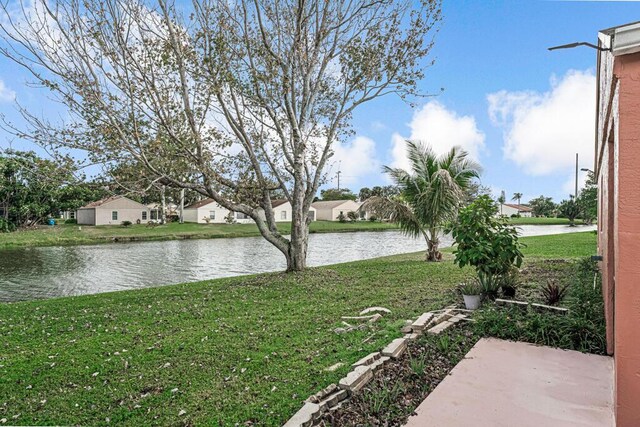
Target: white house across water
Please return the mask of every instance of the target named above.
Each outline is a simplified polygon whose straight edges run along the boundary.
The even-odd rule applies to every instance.
[[[244,214],[237,212],[232,212],[221,206],[212,199],[205,199],[184,208],[184,221],[198,223],[227,223],[230,214],[233,221],[239,223],[253,223],[252,219]],[[273,200],[272,205],[275,217],[277,222],[287,222],[291,221],[292,209],[290,202],[283,200]],[[310,216],[312,221],[316,221],[316,209],[312,207],[310,210]]]

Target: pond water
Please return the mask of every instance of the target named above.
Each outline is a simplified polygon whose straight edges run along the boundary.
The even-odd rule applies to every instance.
[[[0,300],[5,302],[97,293],[155,286],[248,274],[283,270],[286,266],[283,255],[261,237],[184,240],[156,242],[144,242],[82,246],[48,247],[16,249],[0,251]],[[425,240],[409,238],[396,231],[323,234],[310,234],[308,266],[318,266],[426,250]],[[521,235],[528,236],[585,231],[596,227],[540,226],[521,226]],[[442,238],[441,247],[451,246],[451,237]]]

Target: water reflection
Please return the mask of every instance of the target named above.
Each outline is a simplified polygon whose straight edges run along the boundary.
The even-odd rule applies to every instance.
[[[260,237],[244,238],[130,243],[81,246],[32,248],[0,251],[0,301],[13,301],[95,293],[170,284],[255,273],[283,270],[285,266],[284,257],[275,248]],[[426,246],[422,240],[409,238],[396,231],[328,234],[314,234],[310,236],[308,263],[310,267],[424,250]],[[561,233],[587,230],[587,227],[572,228],[565,226],[521,226],[521,234],[526,236]],[[442,247],[450,246],[452,240],[448,237],[444,237]]]

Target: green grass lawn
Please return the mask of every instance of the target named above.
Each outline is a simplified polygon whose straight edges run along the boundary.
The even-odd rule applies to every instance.
[[[541,236],[529,237],[521,239],[527,246],[523,252],[530,257],[551,258],[572,258],[596,255],[596,243],[597,237],[594,231],[552,235],[553,244],[549,244],[551,236]]]
[[[454,287],[473,272],[455,267],[449,254],[443,263],[423,263],[422,252],[316,268],[297,274],[264,274],[122,292],[0,305],[0,418],[6,418],[9,424],[58,424],[99,425],[103,424],[148,425],[231,425],[250,421],[258,425],[280,425],[297,410],[309,395],[344,376],[353,362],[372,351],[377,350],[397,336],[404,321],[425,311],[441,307],[456,298]],[[528,245],[524,252],[535,263],[541,257],[565,258],[591,255],[595,250],[595,236],[592,232],[521,239]],[[370,330],[337,335],[332,329],[341,326],[340,316],[356,316],[362,309],[376,304],[393,310]],[[324,369],[341,361],[346,365],[331,373]]]
[[[255,224],[222,224],[171,223],[151,228],[145,225],[134,225],[127,227],[118,225],[112,226],[94,226],[60,225],[53,227],[43,226],[37,229],[20,231],[9,233],[0,233],[0,249],[20,247],[71,245],[106,243],[116,240],[123,241],[171,240],[188,238],[195,239],[259,236],[259,232]],[[354,223],[344,223],[328,221],[315,221],[310,226],[310,233],[369,231],[381,231],[399,228],[393,224],[378,222],[359,221]],[[288,233],[290,229],[290,223],[280,223],[278,228],[284,233]]]
[[[570,221],[566,218],[554,218],[532,217],[530,218],[523,217],[519,218],[508,218],[509,223],[516,225],[569,225]],[[582,220],[576,220],[576,224],[582,224]]]

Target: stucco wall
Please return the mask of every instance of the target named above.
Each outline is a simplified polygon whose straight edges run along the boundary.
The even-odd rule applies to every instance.
[[[615,364],[615,413],[617,426],[640,426],[640,264],[640,192],[638,188],[640,181],[640,53],[619,56],[614,58],[610,53],[604,53],[600,55],[599,74],[599,93],[598,140],[596,146],[596,164],[599,189],[599,230],[598,249],[602,256],[603,290],[607,322],[608,351],[613,352]]]
[[[618,143],[614,152],[617,174],[614,184],[616,202],[614,230],[615,270],[614,342],[614,355],[616,363],[616,383],[617,391],[616,412],[619,425],[640,426],[640,264],[638,260],[640,256],[640,146],[640,53],[615,58],[614,73],[619,78],[618,113]]]
[[[139,219],[141,223],[147,223],[149,218],[148,209],[145,208],[135,209],[113,207],[104,207],[96,208],[96,225],[119,225],[124,221],[129,221],[133,224],[136,224]],[[112,220],[112,212],[114,211],[118,212],[117,220]],[[147,220],[142,220],[142,212],[147,210]]]
[[[79,209],[76,215],[77,219],[77,223],[80,225],[95,225],[95,209]]]
[[[209,223],[226,223],[226,218],[230,211],[213,202],[209,204],[195,209],[185,209],[185,221],[188,222],[206,223],[208,222],[204,219],[209,217],[211,211],[215,211],[215,219],[209,221]],[[289,203],[285,203],[273,209],[274,211],[276,222],[287,222],[291,221],[292,211],[291,205]],[[250,218],[239,219],[237,212],[234,216],[236,223],[253,223],[254,221]],[[282,212],[286,213],[283,219]]]

